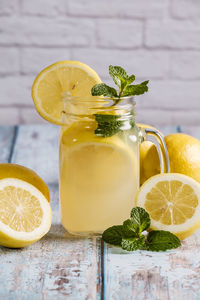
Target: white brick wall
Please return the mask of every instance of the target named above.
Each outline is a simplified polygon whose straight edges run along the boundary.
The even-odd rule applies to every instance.
[[[200,125],[200,1],[196,0],[100,0],[0,0],[0,124],[34,123],[43,122],[34,109],[31,97],[31,86],[35,76],[44,67],[56,61],[73,59],[83,61],[95,69],[103,79],[110,83],[111,81],[108,76],[108,64],[117,64],[125,67],[129,72],[133,72],[139,80],[150,79],[149,93],[139,97],[137,101],[137,121],[155,124],[171,124]]]

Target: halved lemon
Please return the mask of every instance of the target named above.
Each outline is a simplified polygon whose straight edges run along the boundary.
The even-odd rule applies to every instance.
[[[31,184],[22,180],[14,178],[6,178],[0,180],[0,245],[13,248],[17,248],[26,246],[31,244],[38,240],[42,237],[49,231],[51,224],[52,217],[52,213],[51,208],[49,203],[43,194],[35,187]]]
[[[63,116],[64,104],[63,99],[67,96],[82,97],[87,99],[87,97],[91,97],[91,88],[96,84],[101,82],[100,78],[94,70],[85,64],[77,61],[61,61],[56,63],[49,66],[40,72],[36,78],[33,84],[32,91],[32,97],[36,108],[38,112],[42,117],[50,122],[61,125],[63,122]]]
[[[166,230],[171,232],[178,236],[181,239],[188,237],[194,233],[200,226],[200,184],[188,176],[176,173],[170,173],[166,174],[160,174],[152,177],[143,184],[136,196],[136,205],[145,208],[151,216],[151,229],[156,230]]]

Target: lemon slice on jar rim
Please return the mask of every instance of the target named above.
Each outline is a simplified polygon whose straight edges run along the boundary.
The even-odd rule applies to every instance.
[[[101,80],[95,71],[87,65],[77,61],[61,61],[47,67],[39,73],[34,82],[32,88],[32,97],[36,108],[38,112],[42,117],[48,121],[59,125],[63,125],[63,99],[67,95],[78,98],[81,97],[87,99],[87,97],[91,97],[91,88],[96,84],[101,83]]]

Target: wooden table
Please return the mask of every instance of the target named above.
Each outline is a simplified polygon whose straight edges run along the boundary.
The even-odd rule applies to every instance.
[[[143,251],[138,251],[131,253],[126,253],[116,248],[104,244],[100,239],[90,238],[75,238],[66,233],[60,223],[58,208],[58,127],[51,125],[33,125],[31,126],[7,127],[0,127],[0,162],[14,162],[32,168],[48,183],[51,191],[51,203],[53,210],[53,222],[50,232],[40,241],[26,248],[15,250],[0,247],[0,299],[11,300],[64,299],[83,300],[97,299],[142,300],[163,300],[167,299],[176,300],[200,300],[200,231],[183,242],[181,248],[163,253],[155,253]],[[200,128],[194,127],[168,126],[159,129],[166,134],[174,132],[186,132],[200,139]]]

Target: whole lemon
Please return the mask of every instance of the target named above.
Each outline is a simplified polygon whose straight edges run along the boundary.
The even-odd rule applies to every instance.
[[[174,133],[176,134],[171,134],[165,137],[165,140],[169,156],[170,164],[170,171],[174,173],[181,173],[191,177],[199,182],[200,182],[200,141],[193,137],[186,134],[180,133]],[[140,168],[141,174],[140,176],[141,184],[149,178],[154,175],[160,173],[160,167],[158,153],[156,147],[150,142],[145,142],[141,144],[140,151]]]

